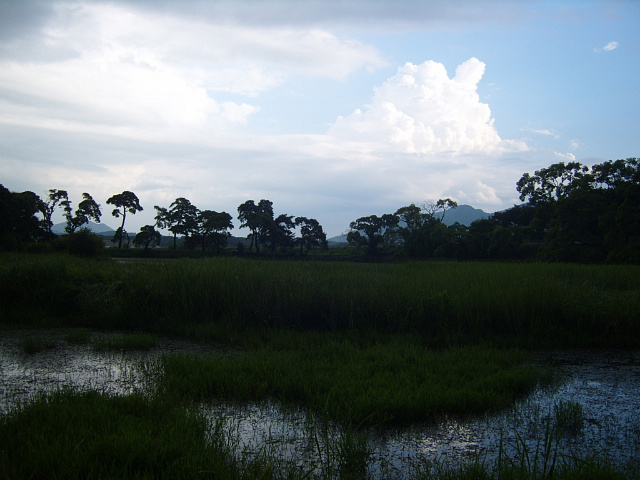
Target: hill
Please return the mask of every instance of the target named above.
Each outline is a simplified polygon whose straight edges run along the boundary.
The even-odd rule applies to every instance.
[[[102,233],[112,233],[116,231],[107,225],[102,223],[98,224],[90,221],[88,224],[83,226],[95,233],[101,234]],[[66,221],[61,223],[55,224],[52,228],[52,232],[57,235],[61,235],[65,234]]]
[[[452,225],[457,222],[463,225],[469,226],[473,221],[488,218],[492,215],[480,209],[477,209],[468,205],[461,205],[456,208],[446,212],[443,222],[447,225]]]

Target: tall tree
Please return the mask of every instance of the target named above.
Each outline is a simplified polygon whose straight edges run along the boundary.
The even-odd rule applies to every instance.
[[[118,248],[122,248],[122,243],[123,239],[126,234],[124,227],[127,213],[135,214],[137,212],[143,210],[138,198],[132,191],[124,191],[120,194],[114,195],[107,200],[107,204],[114,205],[116,208],[112,211],[112,215],[117,218],[122,217],[122,222],[120,227],[116,230],[116,234],[114,236],[114,241],[118,240]]]
[[[296,225],[292,215],[281,214],[275,218],[269,231],[267,240],[271,245],[271,251],[274,252],[279,247],[286,249],[294,246],[295,242],[295,235],[293,231]]]
[[[526,172],[517,183],[516,187],[522,201],[527,201],[532,204],[537,204],[543,202],[555,201],[570,194],[574,189],[590,185],[593,180],[593,176],[589,172],[589,168],[577,162],[570,162],[566,164],[564,162],[560,162],[534,172],[533,176]]]
[[[398,223],[396,227],[396,231],[402,242],[404,250],[406,255],[411,257],[420,256],[433,256],[435,247],[432,241],[432,236],[433,230],[437,224],[442,223],[431,213],[427,213],[424,208],[412,204],[397,210],[394,215],[398,218]],[[434,202],[434,208],[433,212],[436,212]]]
[[[211,247],[214,247],[218,253],[227,245],[228,238],[230,234],[229,230],[233,228],[232,219],[231,215],[226,212],[218,212],[209,210],[199,211],[197,220],[198,228],[198,236],[201,242],[202,250],[206,250]]]
[[[300,248],[301,255],[305,255],[313,247],[327,248],[327,242],[326,235],[322,227],[316,219],[303,217],[297,217],[295,220],[295,225],[300,227],[300,236],[296,241]]]
[[[421,204],[421,210],[425,212],[428,215],[435,217],[440,211],[440,216],[439,220],[443,222],[446,212],[449,210],[457,208],[457,202],[456,202],[449,198],[439,199],[437,201],[429,200],[426,201]]]
[[[67,233],[73,233],[82,226],[89,223],[90,220],[94,220],[98,224],[100,221],[101,215],[100,206],[94,200],[91,195],[87,193],[82,193],[83,199],[79,204],[74,216],[71,213],[70,203],[65,212],[65,216],[67,220],[67,225],[65,229]]]
[[[52,230],[53,225],[52,216],[58,204],[62,205],[65,209],[66,213],[70,212],[70,205],[68,199],[68,194],[66,190],[50,189],[46,200],[41,200],[39,206],[40,211],[43,215],[42,224],[45,231],[49,237],[54,236]]]
[[[197,231],[197,222],[198,210],[196,206],[192,204],[189,200],[183,197],[179,197],[171,204],[168,211],[169,225],[168,230],[174,234],[174,249],[176,246],[176,239],[178,234],[188,237]]]
[[[381,217],[374,215],[360,218],[350,223],[350,231],[347,236],[348,242],[352,245],[356,245],[367,246],[367,255],[374,256],[378,254],[378,248],[385,240],[388,235],[393,232],[393,228],[398,224],[398,217],[390,214],[385,214]]]
[[[259,249],[268,239],[270,233],[274,228],[274,222],[272,202],[268,200],[263,199],[257,204],[252,200],[248,200],[238,207],[238,218],[241,222],[240,228],[249,228],[251,232],[248,237],[251,239],[250,247],[250,251],[255,244],[256,252],[259,253]]]
[[[41,211],[42,201],[39,196],[32,192],[28,191],[19,193],[10,191],[2,185],[0,185],[0,248],[4,248],[10,250],[18,249],[22,243],[32,242],[45,236],[45,231],[42,223],[36,215]]]

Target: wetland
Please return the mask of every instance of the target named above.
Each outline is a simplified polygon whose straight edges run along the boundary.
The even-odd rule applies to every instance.
[[[640,367],[637,340],[638,273],[636,267],[473,264],[347,265],[242,261],[182,261],[142,265],[28,257],[2,263],[3,291],[0,406],[3,436],[0,471],[11,478],[48,475],[52,478],[86,478],[88,471],[109,478],[192,478],[195,471],[203,478],[590,478],[634,478],[637,474],[640,428],[637,416]],[[33,450],[17,454],[20,445],[31,445]]]

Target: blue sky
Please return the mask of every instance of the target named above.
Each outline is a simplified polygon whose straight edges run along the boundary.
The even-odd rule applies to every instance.
[[[145,210],[126,221],[129,232],[153,221],[154,205],[167,206],[177,197],[186,197],[198,207],[237,214],[237,206],[249,199],[271,199],[275,212],[316,218],[330,236],[344,233],[353,219],[373,214],[393,213],[402,206],[447,197],[492,213],[519,203],[515,185],[521,175],[560,161],[575,160],[587,165],[640,154],[640,61],[640,2],[594,1],[348,1],[238,0],[202,1],[142,0],[57,2],[0,0],[0,183],[13,191],[31,190],[44,197],[49,188],[67,189],[75,205],[86,190],[102,205],[104,224],[118,225],[105,204],[108,196],[132,189],[138,196]]]

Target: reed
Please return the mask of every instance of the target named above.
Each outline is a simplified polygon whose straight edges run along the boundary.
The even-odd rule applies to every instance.
[[[212,427],[208,425],[206,419],[194,410],[159,397],[148,397],[138,393],[125,396],[114,396],[91,391],[83,392],[64,390],[49,396],[41,396],[0,418],[0,473],[5,478],[83,479],[88,478],[135,479],[191,479],[195,478],[244,479],[305,478],[305,472],[288,465],[286,478],[277,467],[282,463],[267,457],[246,461],[239,460],[232,448],[233,442],[222,427],[223,419],[218,419]]]
[[[18,324],[28,322],[53,325],[128,329],[183,334],[209,324],[217,325],[209,331],[237,336],[248,327],[272,327],[301,330],[402,332],[420,336],[432,345],[486,344],[527,347],[637,347],[640,342],[640,267],[623,265],[589,265],[439,262],[415,262],[396,264],[373,264],[310,261],[306,262],[253,260],[234,258],[188,259],[122,263],[49,255],[4,255],[0,272],[0,322]]]
[[[434,351],[402,337],[389,339],[384,343],[361,345],[346,338],[315,334],[292,334],[286,339],[269,343],[263,348],[228,357],[203,357],[187,355],[171,355],[162,357],[162,373],[159,390],[164,394],[197,401],[215,397],[245,401],[274,398],[286,403],[302,404],[319,413],[324,413],[347,424],[368,425],[389,421],[399,424],[434,420],[441,415],[465,415],[504,408],[533,388],[540,379],[539,373],[523,363],[526,357],[523,352],[476,347],[456,348]]]

